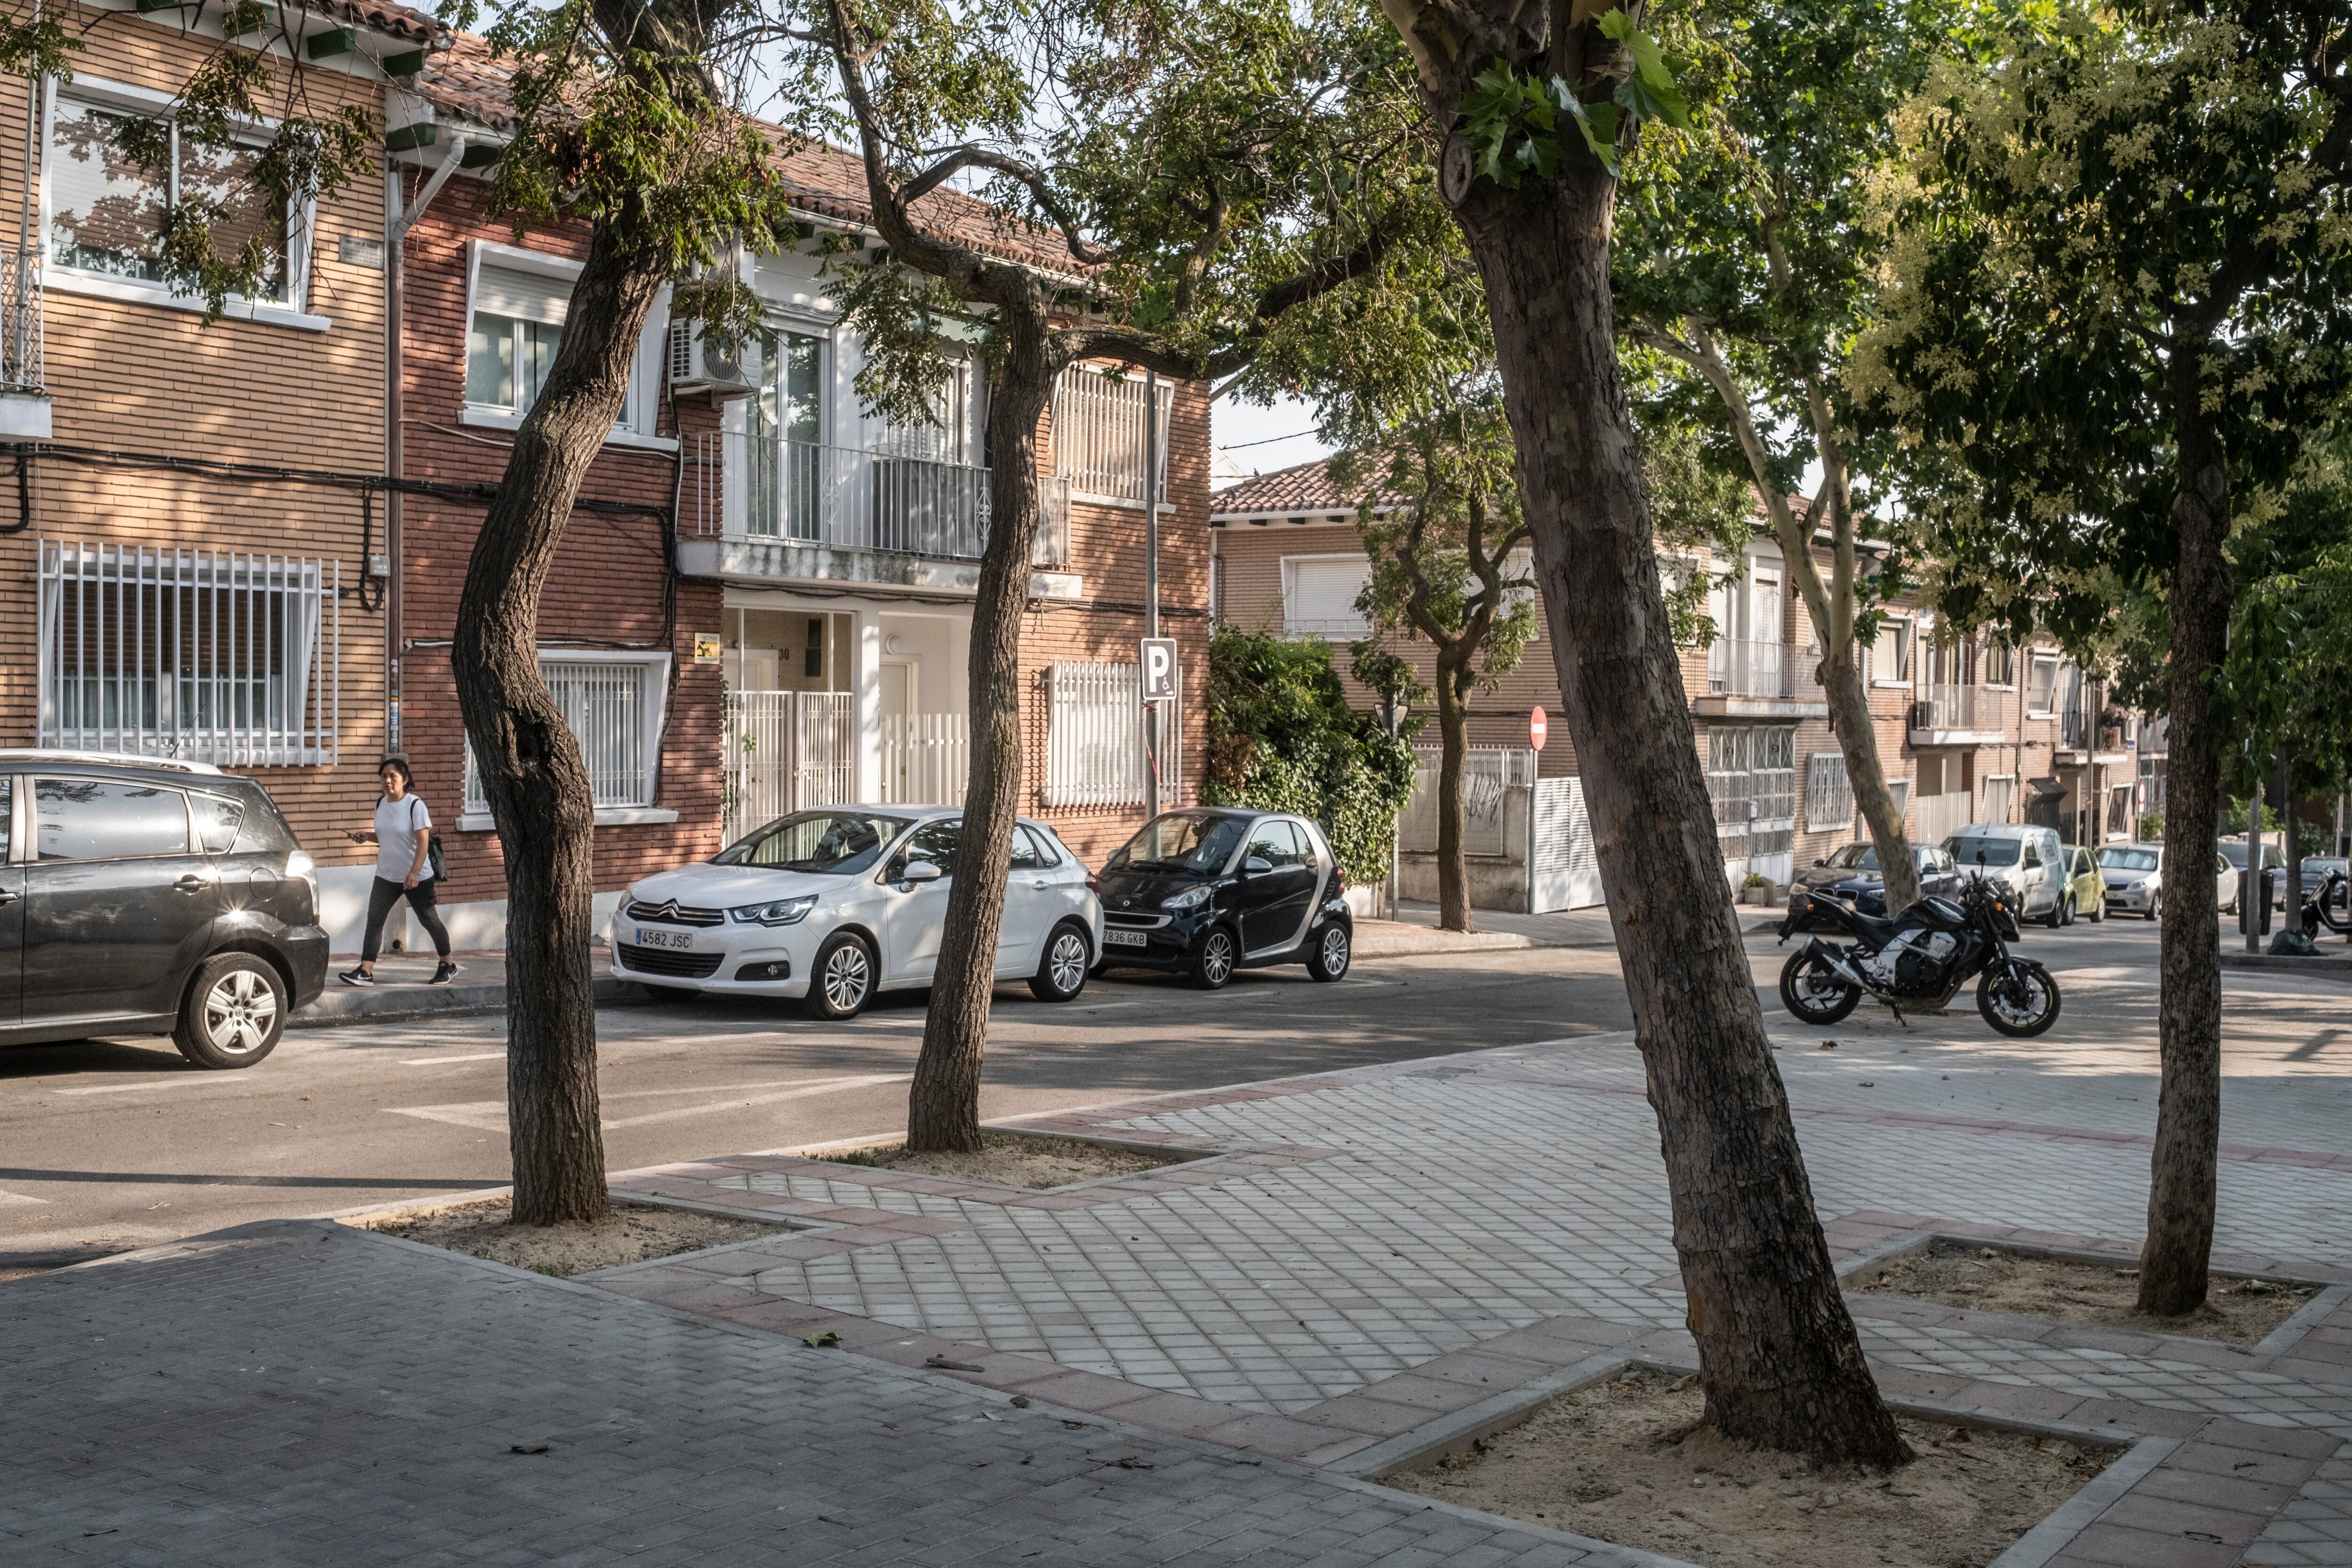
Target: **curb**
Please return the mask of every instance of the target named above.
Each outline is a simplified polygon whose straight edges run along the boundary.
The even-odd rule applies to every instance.
[[[478,1016],[504,1011],[507,998],[504,981],[433,987],[420,984],[372,988],[338,987],[331,980],[327,991],[287,1018],[287,1028],[318,1028],[427,1018]],[[593,998],[597,1006],[646,999],[635,982],[601,975],[593,979]]]
[[[1524,934],[1503,932],[1440,933],[1432,931],[1418,936],[1359,935],[1354,945],[1354,955],[1358,959],[1527,949],[1537,945]]]
[[[2352,977],[2352,956],[2326,955],[2306,957],[2224,950],[2219,956],[2222,968],[2253,969],[2316,974],[2331,977]]]

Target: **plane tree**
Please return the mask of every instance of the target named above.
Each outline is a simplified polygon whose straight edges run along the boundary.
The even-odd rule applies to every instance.
[[[2170,728],[2165,837],[2176,861],[2193,865],[2214,856],[2224,765],[2237,723],[2221,683],[2236,594],[2229,547],[2232,533],[2270,514],[2344,387],[2352,320],[2346,181],[2352,176],[2352,8],[2337,0],[2143,1],[2032,11],[1991,43],[1990,66],[1954,61],[1936,69],[1903,119],[1909,156],[1880,313],[1846,371],[1851,395],[1899,425],[1925,480],[1906,486],[1922,538],[1943,562],[1939,601],[1956,618],[2023,635],[2038,623],[2081,645],[2099,640],[2122,593],[2159,592],[2168,625],[2164,666]],[[2159,1025],[2162,1076],[2138,1291],[2140,1311],[2179,1317],[2204,1301],[2215,1213],[2220,1110],[2221,991],[2213,906],[2168,889],[2162,915]]]

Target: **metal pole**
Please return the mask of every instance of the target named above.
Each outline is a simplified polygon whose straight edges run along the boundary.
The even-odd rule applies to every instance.
[[[1144,455],[1145,561],[1145,637],[1156,639],[1160,636],[1158,546],[1159,465],[1160,440],[1158,405],[1158,380],[1156,371],[1147,371],[1145,381]],[[1147,758],[1145,786],[1147,821],[1160,812],[1159,704],[1147,701],[1144,713]]]
[[[2264,790],[2261,783],[2256,781],[2250,793],[2246,832],[2247,869],[2242,875],[2239,900],[2242,926],[2244,932],[2246,952],[2260,952],[2260,925],[2258,906],[2253,903],[2256,888],[2260,886],[2261,830]]]

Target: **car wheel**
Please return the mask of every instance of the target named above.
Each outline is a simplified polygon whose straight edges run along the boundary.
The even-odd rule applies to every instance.
[[[836,932],[820,946],[812,966],[809,989],[803,1007],[813,1019],[829,1021],[847,1020],[861,1012],[875,993],[877,964],[874,953],[864,939],[852,932]]]
[[[287,1010],[285,986],[277,970],[264,959],[243,954],[226,954],[209,959],[198,970],[184,996],[173,1038],[183,1056],[201,1068],[218,1070],[248,1068],[269,1054],[281,1036]]]
[[[1315,980],[1324,982],[1335,981],[1346,974],[1351,963],[1352,952],[1351,936],[1348,927],[1336,922],[1327,926],[1312,942],[1306,961],[1307,971]]]
[[[1028,982],[1032,994],[1042,1001],[1059,1003],[1072,1000],[1083,991],[1088,974],[1091,956],[1086,933],[1074,922],[1064,922],[1050,936],[1037,972]]]
[[[2148,907],[2144,915],[2145,920],[2151,923],[2159,920],[2161,898],[2159,894],[2151,895]]]
[[[1191,972],[1192,982],[1198,989],[1212,990],[1222,988],[1229,980],[1235,967],[1237,952],[1234,937],[1228,928],[1218,926],[1211,929],[1203,938],[1200,951],[1194,956]]]
[[[2054,902],[2052,908],[2042,919],[2042,923],[2046,928],[2056,929],[2062,925],[2064,907],[2064,900]]]
[[[2094,924],[2103,924],[2106,916],[2106,908],[2104,898],[2096,902],[2087,915],[2087,919]]]
[[[2076,912],[2074,899],[2070,893],[2062,900],[2060,917],[2056,924],[2061,926],[2071,926],[2075,921]]]

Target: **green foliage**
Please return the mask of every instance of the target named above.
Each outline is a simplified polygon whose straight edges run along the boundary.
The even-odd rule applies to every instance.
[[[2183,487],[2173,445],[2183,418],[2208,429],[2221,449],[2241,528],[2275,507],[2310,435],[2347,380],[2345,154],[2340,5],[2208,6],[2152,0],[2111,11],[2074,4],[2021,7],[1990,34],[1996,62],[1943,61],[1898,119],[1906,162],[1882,192],[1889,244],[1884,306],[1846,374],[1855,402],[1893,425],[1906,447],[1908,495],[1942,608],[1959,623],[2000,626],[2019,640],[2042,623],[2075,647],[2096,643],[2128,595],[2166,591],[2178,542],[2172,504]],[[2177,396],[2174,367],[2194,371],[2194,392]]]
[[[1477,174],[1515,190],[1524,174],[1549,181],[1558,171],[1561,150],[1555,135],[1556,113],[1573,119],[1587,148],[1613,175],[1621,172],[1621,145],[1647,122],[1688,130],[1692,121],[1676,80],[1691,62],[1664,53],[1658,40],[1616,8],[1596,18],[1598,29],[1625,52],[1610,98],[1595,100],[1588,97],[1610,80],[1609,73],[1591,73],[1572,86],[1557,75],[1539,81],[1497,59],[1482,71],[1458,102],[1461,128],[1474,152]]]
[[[287,251],[288,214],[376,173],[378,144],[376,119],[359,106],[313,109],[301,69],[286,70],[281,91],[278,71],[247,44],[225,43],[193,68],[172,101],[153,114],[125,117],[114,132],[118,150],[158,187],[176,193],[162,209],[157,237],[162,277],[177,290],[204,299],[207,322],[221,319],[232,294],[256,298],[277,295],[293,268]],[[56,69],[63,65],[63,48],[39,29],[13,24],[0,34],[0,57],[13,68]],[[212,153],[207,178],[189,179],[186,161]],[[280,29],[289,54],[297,51],[298,39]],[[257,147],[256,127],[277,122]]]
[[[54,12],[45,11],[37,16],[18,17],[13,12],[0,18],[0,71],[37,80],[46,77],[66,84],[72,80],[71,58],[84,47],[83,41],[66,27]]]
[[[1417,669],[1411,661],[1383,646],[1376,638],[1367,638],[1349,643],[1351,673],[1391,710],[1401,706],[1408,709],[1399,734],[1410,741],[1426,725],[1428,716],[1410,710],[1427,702],[1433,695],[1432,689],[1419,679]]]
[[[2290,767],[2290,787],[2298,793],[2334,793],[2352,768],[2352,430],[2341,426],[2296,473],[2275,513],[2234,536],[2230,547],[2236,586],[2228,653],[2215,686],[2216,706],[2234,743],[2225,752],[2224,782],[2242,789],[2268,778],[2282,757]]]
[[[1376,631],[1433,643],[1457,701],[1477,685],[1492,690],[1501,675],[1516,668],[1538,623],[1532,575],[1515,555],[1529,543],[1513,476],[1515,444],[1496,398],[1486,394],[1399,432],[1369,452],[1345,454],[1332,464],[1332,477],[1341,492],[1363,495],[1356,520],[1371,566],[1357,605]]]
[[[2242,841],[2248,828],[2252,799],[2230,797],[2225,801],[2220,830],[2223,839],[2236,838]],[[2294,843],[2298,856],[2308,857],[2317,855],[2326,848],[2328,837],[2327,830],[2322,825],[2298,818],[2294,821]],[[2265,835],[2278,833],[2285,823],[2278,808],[2265,803],[2262,808],[2261,832]]]
[[[2141,814],[2137,825],[2137,838],[2141,842],[2158,842],[2163,839],[2165,814],[2159,811]]]
[[[1412,794],[1415,775],[1414,753],[1403,740],[1389,736],[1374,717],[1349,709],[1327,643],[1220,628],[1211,642],[1209,773],[1202,793],[1204,803],[1293,811],[1319,822],[1349,877],[1362,883],[1386,877],[1396,817]]]

